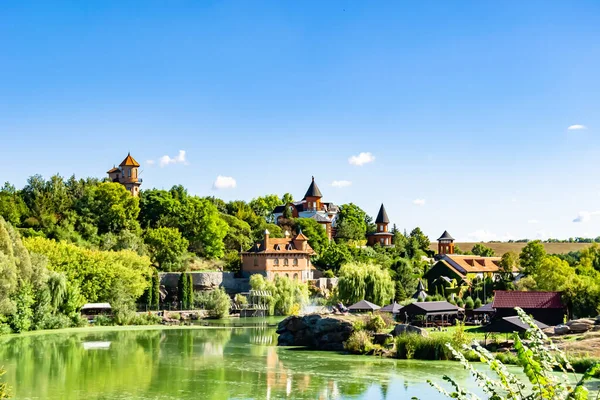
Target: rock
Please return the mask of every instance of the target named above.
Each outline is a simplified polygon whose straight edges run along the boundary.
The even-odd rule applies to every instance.
[[[569,326],[563,325],[558,325],[553,328],[554,335],[564,335],[570,333],[571,330]]]
[[[555,328],[553,327],[549,327],[544,329],[543,328],[543,332],[548,336],[553,336],[557,333],[555,333]]]
[[[373,335],[373,344],[381,345],[381,346],[385,345],[386,341],[393,339],[393,338],[392,334],[384,333],[377,333]]]
[[[332,350],[339,351],[343,350],[343,344],[349,337],[353,330],[352,323],[344,319],[330,316],[326,317],[316,314],[312,314],[302,317],[289,317],[279,323],[277,333],[279,334],[278,345],[285,346],[302,346],[320,350]]]
[[[426,337],[430,335],[428,333],[425,329],[418,327],[410,325],[402,324],[397,324],[391,334],[395,337],[404,334],[410,333],[415,334]]]
[[[568,327],[570,328],[570,332],[573,333],[583,333],[589,331],[592,327],[593,325],[586,322],[573,321],[569,321]]]

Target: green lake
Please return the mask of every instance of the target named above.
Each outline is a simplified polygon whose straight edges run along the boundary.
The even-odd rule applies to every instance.
[[[467,387],[474,386],[467,373],[456,362],[426,362],[383,359],[367,356],[356,356],[276,347],[277,336],[273,326],[247,321],[252,326],[240,327],[238,322],[230,322],[231,327],[107,329],[67,331],[6,337],[0,339],[0,363],[7,371],[6,379],[10,386],[15,399],[221,399],[408,399],[414,396],[424,399],[436,399],[443,398],[425,382],[430,379],[440,382],[443,374],[449,374]]]

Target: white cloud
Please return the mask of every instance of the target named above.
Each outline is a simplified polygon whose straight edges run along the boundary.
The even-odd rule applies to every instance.
[[[234,188],[238,185],[237,184],[236,180],[232,177],[223,176],[219,175],[216,179],[213,184],[213,189],[217,190],[226,189],[230,189]]]
[[[351,181],[343,180],[336,180],[331,183],[331,186],[338,188],[342,188],[347,187],[352,185],[352,183]]]
[[[469,241],[479,242],[500,241],[507,241],[515,238],[510,233],[506,233],[503,235],[499,235],[493,232],[482,229],[474,231],[468,234]]]
[[[148,160],[147,159],[146,164],[150,165],[154,165],[155,163],[155,161],[153,160]]]
[[[570,126],[566,129],[571,130],[584,130],[588,128],[584,125],[579,124],[575,124]]]
[[[369,152],[362,152],[356,156],[351,156],[348,160],[348,162],[352,165],[358,166],[362,166],[365,164],[370,163],[375,161],[375,156],[371,155],[373,154]]]
[[[530,224],[538,224],[539,222],[539,221],[535,219],[531,219],[527,221],[529,225]]]
[[[576,223],[583,222],[581,223],[589,222],[593,216],[598,215],[600,215],[600,211],[589,212],[587,211],[580,211],[577,217],[572,221]]]
[[[160,167],[164,167],[171,164],[187,164],[186,155],[186,151],[182,150],[180,150],[177,156],[173,157],[171,157],[167,155],[162,156],[159,160]]]
[[[414,201],[413,199],[413,204],[417,206],[424,206],[426,202],[426,200],[424,199],[415,199]]]

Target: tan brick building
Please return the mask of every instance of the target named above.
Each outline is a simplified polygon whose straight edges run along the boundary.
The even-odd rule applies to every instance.
[[[143,181],[139,177],[138,171],[140,164],[128,153],[127,157],[122,161],[119,167],[114,167],[107,172],[111,181],[120,183],[134,196],[139,196],[139,187]]]
[[[270,238],[270,234],[268,230],[264,232],[264,238],[262,242],[257,243],[248,251],[241,253],[242,261],[242,272],[246,275],[260,273],[268,279],[274,279],[278,276],[286,276],[292,279],[299,280],[304,282],[313,278],[313,273],[315,269],[311,262],[311,257],[315,252],[308,243],[308,238],[300,231],[296,236],[292,237],[286,232],[286,238]]]

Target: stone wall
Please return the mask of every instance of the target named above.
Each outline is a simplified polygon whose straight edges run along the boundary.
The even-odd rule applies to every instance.
[[[278,341],[278,346],[301,346],[319,350],[325,350],[342,351],[344,348],[343,344],[350,336],[353,330],[353,326],[351,322],[340,317],[326,316],[322,316],[318,314],[311,314],[303,317],[293,316],[289,317],[279,323],[277,333],[279,334]]]
[[[204,291],[213,290],[220,287],[224,289],[227,293],[232,294],[250,291],[249,279],[245,278],[236,278],[234,273],[230,272],[191,272],[193,279],[194,287],[195,291]],[[176,294],[180,273],[160,273],[160,283],[166,290],[170,297]]]

